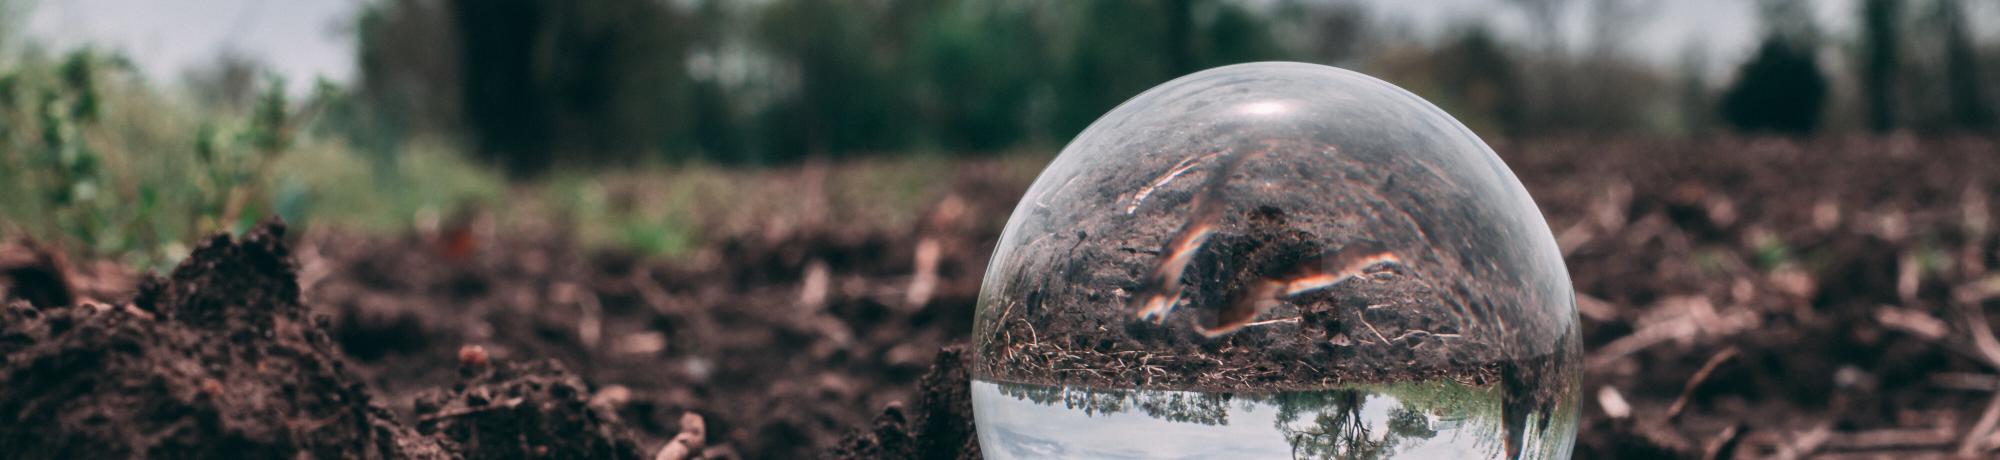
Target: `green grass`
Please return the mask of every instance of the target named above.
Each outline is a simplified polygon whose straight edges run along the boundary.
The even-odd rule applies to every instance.
[[[0,66],[0,234],[28,236],[57,245],[78,257],[122,260],[136,267],[158,270],[178,262],[201,236],[220,231],[239,232],[270,215],[282,216],[296,228],[381,234],[408,231],[421,218],[482,209],[504,229],[534,227],[571,231],[588,249],[620,248],[658,257],[678,257],[720,235],[777,233],[813,226],[907,229],[949,193],[964,161],[940,154],[899,156],[768,169],[731,168],[704,164],[652,164],[627,167],[562,170],[528,183],[509,183],[499,170],[469,160],[462,147],[444,140],[418,138],[384,154],[356,150],[315,114],[340,100],[328,86],[303,101],[285,98],[281,81],[267,81],[256,104],[243,110],[217,110],[161,94],[132,73],[120,58],[85,51],[54,60],[28,58]],[[984,174],[1002,174],[1023,184],[1050,159],[1045,152],[1025,152],[987,161]]]
[[[395,158],[388,171],[378,171],[371,160],[339,144],[329,143],[300,149],[273,168],[278,186],[274,197],[284,196],[287,189],[302,190],[301,212],[280,212],[288,221],[303,225],[321,224],[353,231],[384,232],[406,230],[421,212],[445,212],[469,203],[500,203],[509,191],[504,177],[498,170],[469,162],[454,147],[438,142],[419,142],[404,149]]]
[[[837,164],[809,164],[778,168],[731,168],[705,164],[653,165],[605,170],[562,171],[542,181],[517,186],[508,192],[509,206],[497,212],[501,225],[527,225],[547,218],[569,225],[586,247],[631,249],[647,255],[676,257],[719,236],[782,233],[809,227],[909,229],[950,192],[965,161],[930,155],[854,160]],[[1004,179],[1027,183],[1049,159],[1043,152],[1024,152],[986,161]]]

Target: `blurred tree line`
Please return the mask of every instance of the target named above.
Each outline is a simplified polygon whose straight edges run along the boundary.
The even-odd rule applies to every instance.
[[[1527,19],[1526,34],[1505,34],[1482,22],[1468,22],[1438,37],[1422,37],[1352,2],[1189,0],[658,0],[385,0],[369,4],[357,21],[359,77],[353,105],[329,113],[364,147],[391,153],[401,138],[428,133],[458,137],[479,154],[525,176],[559,164],[594,164],[652,160],[758,164],[883,152],[942,151],[967,154],[1059,145],[1114,105],[1158,83],[1201,69],[1238,62],[1282,59],[1324,63],[1368,72],[1418,92],[1488,136],[1575,135],[1699,135],[1724,129],[1801,135],[1844,129],[1992,132],[1997,47],[1975,42],[1959,0],[1864,0],[1855,14],[1858,33],[1835,37],[1819,30],[1809,1],[1758,0],[1763,38],[1753,54],[1733,69],[1710,69],[1697,47],[1668,69],[1644,62],[1629,49],[1633,34],[1660,4],[1633,0],[1506,0],[1495,5]],[[1565,18],[1580,16],[1589,24],[1580,31],[1564,27]]]

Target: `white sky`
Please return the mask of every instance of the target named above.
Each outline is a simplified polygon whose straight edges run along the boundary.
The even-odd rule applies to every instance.
[[[60,49],[86,44],[123,49],[152,80],[177,83],[187,69],[206,65],[227,49],[257,58],[295,82],[308,82],[321,75],[338,82],[350,82],[354,75],[353,36],[343,30],[365,0],[28,0],[32,6],[27,23],[29,36]],[[1651,6],[1628,45],[1646,59],[1662,66],[1677,65],[1687,46],[1701,46],[1713,72],[1725,69],[1746,56],[1759,33],[1752,0],[1662,0]],[[1502,33],[1522,34],[1527,24],[1520,14],[1500,0],[1354,0],[1366,5],[1373,16],[1412,25],[1420,33],[1432,33],[1466,21],[1482,19],[1493,22]],[[1855,0],[1813,1],[1825,30],[1838,36],[1851,28]],[[1996,32],[1977,19],[1995,10],[1984,2],[1967,2],[1980,35],[1991,38]],[[1570,33],[1581,36],[1584,8],[1574,8]]]
[[[26,30],[31,38],[61,50],[83,45],[122,49],[151,80],[177,83],[188,69],[210,64],[224,51],[234,51],[260,60],[292,81],[294,90],[306,90],[318,75],[342,82],[351,80],[354,72],[352,35],[342,30],[361,5],[360,0],[31,0]]]
[[[1754,0],[1659,0],[1638,7],[1644,13],[1635,19],[1625,46],[1646,61],[1664,67],[1680,65],[1683,55],[1692,48],[1703,54],[1711,71],[1725,70],[1748,56],[1762,33]],[[1518,39],[1523,38],[1531,26],[1521,11],[1502,0],[1360,0],[1371,12],[1401,19],[1421,33],[1435,33],[1457,25],[1484,19],[1500,33]],[[1822,30],[1837,36],[1850,28],[1856,10],[1855,0],[1826,0],[1813,2]],[[1570,0],[1563,33],[1579,42],[1586,37],[1590,10],[1588,0]]]

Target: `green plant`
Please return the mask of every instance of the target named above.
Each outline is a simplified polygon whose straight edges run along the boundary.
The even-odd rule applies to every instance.
[[[46,233],[74,238],[90,248],[106,244],[100,232],[105,223],[100,213],[101,161],[97,152],[85,139],[85,131],[95,126],[99,115],[98,97],[96,89],[97,57],[87,50],[72,53],[64,59],[53,77],[54,81],[31,90],[33,101],[24,115],[10,100],[10,116],[17,122],[32,121],[36,136],[31,145],[18,146],[31,153],[23,164],[23,170],[35,172],[24,179],[41,192],[40,217]]]
[[[161,95],[143,81],[120,55],[85,49],[51,59],[32,53],[17,61],[0,63],[0,236],[26,235],[57,245],[78,256],[118,258],[142,268],[164,268],[184,256],[195,237],[219,231],[238,231],[267,216],[280,213],[295,223],[311,214],[319,196],[329,195],[357,203],[413,201],[394,194],[400,187],[380,187],[371,168],[350,166],[368,161],[341,143],[309,135],[322,107],[343,96],[324,81],[302,102],[288,95],[284,81],[271,77],[259,85],[256,100],[243,112],[187,105]],[[494,193],[496,180],[455,171],[472,168],[459,161],[425,161],[425,173],[454,179],[417,188],[423,191],[475,189]],[[406,221],[411,205],[373,207],[348,206],[343,217],[371,221]]]
[[[268,203],[260,200],[271,167],[291,145],[294,113],[287,105],[284,80],[272,76],[258,97],[248,120],[231,124],[205,122],[198,128],[192,149],[206,174],[196,212],[191,215],[193,229],[203,233],[221,230],[236,231],[243,229],[268,212]]]

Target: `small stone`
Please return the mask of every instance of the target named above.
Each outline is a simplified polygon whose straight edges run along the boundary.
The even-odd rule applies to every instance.
[[[484,348],[478,345],[466,345],[461,347],[458,353],[458,357],[461,367],[476,369],[485,368],[490,362],[490,356]]]

